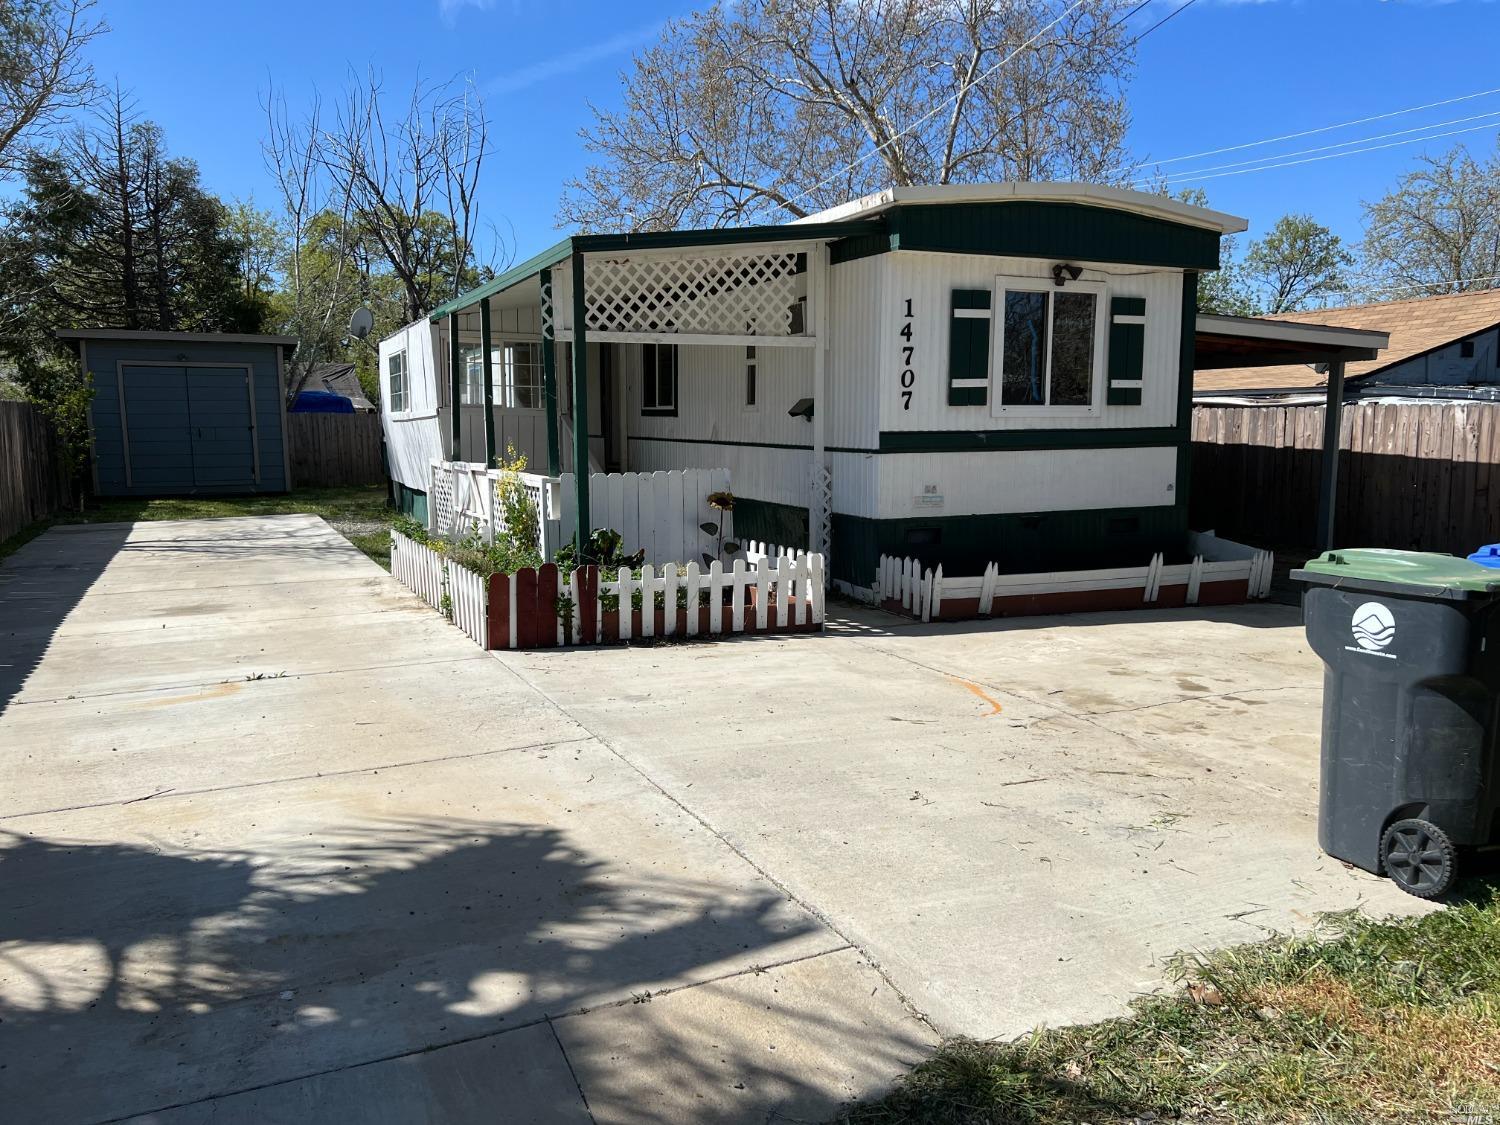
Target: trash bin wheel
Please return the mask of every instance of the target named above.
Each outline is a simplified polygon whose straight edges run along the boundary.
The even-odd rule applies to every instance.
[[[1441,896],[1453,887],[1457,874],[1457,859],[1455,847],[1447,835],[1435,825],[1421,819],[1404,819],[1389,825],[1382,838],[1381,854],[1386,872],[1401,890],[1420,898],[1429,899]]]

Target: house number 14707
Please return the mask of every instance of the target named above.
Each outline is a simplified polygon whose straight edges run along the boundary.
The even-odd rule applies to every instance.
[[[901,354],[900,391],[902,402],[902,409],[909,411],[911,407],[915,377],[914,365],[913,320],[912,297],[904,298],[904,317],[898,334],[903,340],[900,350]]]

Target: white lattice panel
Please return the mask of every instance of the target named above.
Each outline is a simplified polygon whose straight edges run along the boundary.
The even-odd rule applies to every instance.
[[[432,484],[430,498],[431,509],[429,515],[431,523],[429,530],[442,535],[448,534],[453,529],[454,515],[454,492],[452,474],[447,465],[435,463],[432,468]]]
[[[793,307],[797,300],[797,252],[790,251],[691,258],[638,257],[588,260],[586,290],[588,330],[646,333],[785,336],[793,335]]]

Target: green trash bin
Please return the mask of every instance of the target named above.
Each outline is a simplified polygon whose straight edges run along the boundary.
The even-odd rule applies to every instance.
[[[1454,884],[1463,850],[1492,844],[1496,838],[1497,703],[1500,699],[1500,571],[1447,555],[1368,548],[1328,552],[1291,574],[1306,585],[1302,611],[1309,644],[1325,664],[1318,840],[1324,852],[1375,873],[1386,873],[1404,890],[1424,898],[1440,897]]]

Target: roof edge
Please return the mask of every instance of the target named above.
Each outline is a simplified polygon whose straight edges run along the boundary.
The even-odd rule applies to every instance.
[[[105,329],[57,329],[53,334],[58,340],[97,340],[106,339],[147,342],[203,342],[267,344],[294,346],[299,342],[294,336],[258,334],[175,332],[143,330]]]
[[[793,221],[789,226],[845,220],[856,217],[871,217],[899,205],[1021,201],[1072,202],[1108,207],[1229,234],[1246,232],[1249,222],[1241,217],[1185,203],[1161,195],[1096,184],[1065,182],[1006,182],[1000,183],[898,187],[888,188]]]

